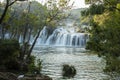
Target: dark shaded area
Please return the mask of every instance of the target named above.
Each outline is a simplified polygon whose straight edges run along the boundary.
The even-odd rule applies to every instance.
[[[62,71],[64,72],[62,72],[63,78],[73,78],[76,74],[76,70],[74,66],[71,66],[67,64],[64,64],[63,67]]]
[[[7,70],[19,70],[19,66],[20,66],[18,63],[18,58],[20,54],[19,53],[19,49],[20,47],[18,41],[14,40],[0,40],[0,64],[1,62],[0,71],[4,70],[2,71]]]

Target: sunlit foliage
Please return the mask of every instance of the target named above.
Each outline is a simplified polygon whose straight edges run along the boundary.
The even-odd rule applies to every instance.
[[[100,56],[104,56],[106,60],[106,67],[104,71],[108,72],[108,71],[112,72],[117,71],[115,72],[120,72],[119,69],[120,69],[119,65],[120,59],[119,61],[120,53],[120,39],[119,41],[120,37],[120,12],[119,1],[117,0],[104,0],[104,4],[103,4],[105,8],[105,10],[100,14],[95,13],[95,14],[89,16],[92,16],[91,20],[90,24],[91,22],[91,29],[89,31],[91,35],[86,48],[91,50],[99,52],[98,55]]]

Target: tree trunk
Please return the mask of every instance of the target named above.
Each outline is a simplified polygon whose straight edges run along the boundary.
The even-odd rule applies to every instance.
[[[5,8],[3,14],[1,16],[0,21],[0,25],[2,23],[7,12],[9,5],[9,1],[7,0]]]
[[[26,60],[28,60],[34,47],[37,40],[40,34],[41,30],[39,28],[38,34],[37,34],[33,43],[28,53]]]

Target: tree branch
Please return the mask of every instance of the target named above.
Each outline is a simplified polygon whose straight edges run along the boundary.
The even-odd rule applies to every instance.
[[[115,9],[119,11],[120,11],[120,9],[113,5],[110,1],[106,0],[104,1],[112,6],[111,7],[111,8]],[[116,3],[120,3],[118,2],[120,1],[116,2]]]
[[[15,0],[8,5],[9,6],[10,6],[14,4],[17,0]]]

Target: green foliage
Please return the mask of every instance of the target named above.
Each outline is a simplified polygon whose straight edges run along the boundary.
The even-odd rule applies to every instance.
[[[119,18],[120,20],[120,15],[113,13],[108,14],[110,15],[106,15],[106,17],[109,17],[109,19],[106,18],[107,19],[99,20],[104,22],[102,24],[98,24],[102,22],[97,21],[96,20],[95,22],[96,18],[93,23],[97,22],[96,25],[91,25],[93,26],[91,31],[91,35],[92,34],[89,42],[88,43],[87,49],[88,48],[92,50],[99,51],[105,54],[101,54],[104,55],[109,54],[113,56],[117,56],[116,57],[120,56],[119,52],[120,53],[119,47],[120,49],[120,40],[119,42],[120,36],[119,37],[120,33],[120,23]],[[99,16],[98,18],[100,19]],[[105,17],[105,15],[103,16]]]
[[[37,61],[37,68],[39,72],[38,73],[39,75],[42,68],[42,62],[39,58]]]
[[[28,69],[30,73],[34,73],[35,67],[36,69],[35,62],[35,57],[34,56],[30,56],[28,64]]]
[[[104,24],[104,27],[102,33],[104,34],[103,37],[103,41],[105,41],[103,45],[104,47],[102,48],[106,49],[105,52],[107,52],[113,56],[117,56],[115,57],[120,56],[119,51],[120,53],[119,46],[120,48],[119,42],[120,44],[119,38],[120,38],[119,34],[120,36],[120,25],[119,27],[120,23],[120,20],[119,22],[120,16],[120,15],[117,14],[113,12],[114,13],[111,13],[107,16],[111,16],[109,17],[110,19],[109,20],[105,20],[103,24]]]
[[[87,9],[82,11],[81,12],[81,16],[88,16],[89,14],[89,10]]]
[[[39,58],[37,61],[37,64],[35,66],[35,57],[34,56],[30,56],[28,66],[29,73],[38,74],[42,73],[41,72],[42,66],[42,62]]]
[[[120,73],[120,59],[118,58],[113,57],[109,56],[108,55],[106,59],[105,57],[106,61],[106,66],[104,70],[106,72],[116,72]]]
[[[29,59],[29,61],[28,62],[22,61],[22,63],[20,59],[19,61],[20,51],[20,46],[18,42],[19,41],[13,40],[6,40],[8,39],[4,40],[0,39],[0,61],[1,65],[0,66],[0,70],[5,69],[3,70],[7,70],[22,71],[27,72],[27,69],[30,73],[34,73],[35,71],[39,71],[40,74],[40,72],[42,67],[41,63],[43,62],[40,60],[39,59],[36,66],[35,64],[35,57],[34,56],[30,56]],[[22,68],[21,66],[22,64]]]
[[[18,41],[14,40],[1,40],[0,38],[0,61],[1,65],[6,65],[4,66],[8,69],[16,69],[19,67],[15,64],[17,64],[17,59],[19,55],[19,49],[20,47]]]
[[[104,4],[109,11],[115,11],[117,8],[117,4],[119,4],[120,2],[119,0],[103,0],[104,2]]]
[[[15,59],[18,57],[19,53],[19,45],[18,41],[14,40],[0,40],[0,59]],[[17,57],[16,58],[16,56],[17,56]],[[4,61],[5,61],[6,60],[4,60]]]
[[[46,23],[49,27],[50,26],[54,27],[59,24],[57,23],[61,20],[66,18],[67,16],[68,18],[68,14],[64,12],[67,10],[71,9],[71,8],[73,4],[71,5],[69,5],[70,1],[71,0],[48,0],[48,3],[47,1],[46,5],[48,9],[47,12]]]
[[[99,5],[93,4],[90,6],[90,10],[88,11],[90,11],[90,15],[98,14],[102,14],[104,12],[105,8],[103,4],[97,4]]]
[[[11,10],[11,15],[12,21],[11,19],[10,24],[12,27],[10,32],[14,31],[13,30],[13,29],[17,29],[19,30],[19,34],[22,35],[23,35],[24,29],[26,26],[28,31],[29,28],[34,34],[36,34],[38,29],[42,29],[45,25],[46,17],[45,19],[46,13],[46,9],[47,11],[46,7],[35,1],[30,2],[32,3],[20,3],[24,6],[22,7],[21,7],[17,5],[13,6]],[[18,9],[19,10],[15,11],[14,10]],[[26,7],[27,4],[27,9]],[[12,10],[13,9],[13,12]],[[14,14],[15,13],[17,14]],[[13,15],[15,16],[12,16]]]
[[[36,71],[37,73],[38,74],[39,74],[42,67],[41,65],[43,61],[39,60],[38,59],[37,66],[35,66],[35,58],[28,53],[31,53],[34,46],[32,43],[32,47],[27,45],[28,43],[29,45],[31,36],[35,35],[34,43],[36,41],[37,37],[36,35],[40,36],[39,35],[40,30],[45,26],[54,26],[58,23],[57,22],[67,17],[68,15],[65,14],[65,11],[71,8],[71,6],[67,4],[69,4],[70,0],[49,0],[47,4],[43,5],[35,1],[31,2],[27,1],[24,3],[17,3],[13,5],[10,3],[14,3],[17,1],[15,0],[11,0],[13,1],[7,0],[6,0],[8,3],[8,7],[6,11],[7,11],[5,16],[4,14],[4,21],[2,20],[3,23],[0,26],[0,34],[0,38],[4,38],[3,39],[6,37],[1,37],[2,34],[2,36],[7,34],[11,35],[8,37],[11,39],[16,39],[19,41],[21,37],[21,39],[22,39],[20,43],[22,45],[19,45],[19,42],[15,41],[16,40],[0,40],[0,60],[1,66],[5,67],[9,69],[13,68],[14,69],[24,71],[28,71],[32,73]],[[0,16],[4,11],[4,7],[5,9],[4,3],[2,3],[2,7],[0,3]],[[21,1],[25,1],[23,0],[18,0]],[[29,55],[30,57],[28,57]]]
[[[100,1],[102,0],[85,0],[86,5],[87,4],[90,4],[95,3]]]
[[[100,51],[102,50],[102,44],[104,43],[101,43],[102,39],[102,35],[103,35],[101,31],[103,30],[94,22],[91,22],[92,26],[92,30],[88,31],[91,33],[90,39],[87,44],[86,49],[94,50],[99,52]]]
[[[81,11],[81,15],[84,16],[93,15],[98,14],[102,14],[104,12],[105,8],[103,4],[92,4],[88,9]]]
[[[104,70],[106,72],[119,72],[120,74],[120,66],[119,62],[120,64],[120,58],[119,60],[120,54],[120,39],[119,41],[120,37],[120,15],[119,4],[118,0],[104,0],[104,4],[102,4],[105,8],[103,9],[106,9],[99,13],[97,12],[94,13],[94,7],[96,12],[96,10],[95,5],[94,5],[89,8],[90,12],[91,17],[91,21],[90,23],[92,27],[91,26],[91,30],[89,30],[90,34],[91,34],[90,36],[90,40],[89,40],[87,45],[86,48],[91,50],[99,52],[98,55],[100,56],[104,56],[106,61],[106,66]]]

